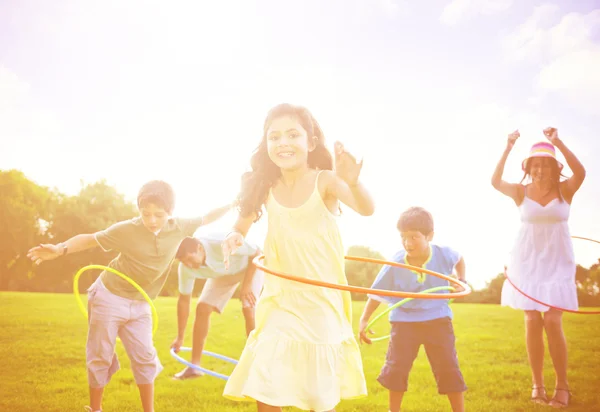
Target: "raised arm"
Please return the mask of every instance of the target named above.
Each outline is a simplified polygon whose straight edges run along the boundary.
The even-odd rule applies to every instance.
[[[509,183],[503,180],[502,178],[506,161],[516,141],[520,136],[518,129],[508,135],[507,145],[494,171],[491,181],[492,186],[497,190],[507,196],[512,198],[517,205],[521,203],[524,195],[522,185],[518,184]]]
[[[94,247],[99,246],[93,234],[81,234],[73,237],[64,242],[57,244],[42,244],[32,248],[28,251],[27,255],[34,263],[38,265],[44,261],[56,259],[61,256],[86,250]]]
[[[346,151],[340,142],[335,142],[335,152],[336,172],[325,172],[327,183],[326,181],[328,195],[332,196],[348,206],[361,215],[366,216],[371,216],[374,212],[374,202],[371,196],[363,184],[359,182],[359,177],[362,166],[362,160],[359,164],[351,153]]]
[[[567,147],[558,136],[557,129],[550,127],[544,130],[544,134],[548,139],[563,155],[567,164],[573,173],[571,177],[562,183],[563,190],[562,191],[564,197],[570,202],[575,194],[581,186],[586,176],[586,170],[582,164],[578,159]]]

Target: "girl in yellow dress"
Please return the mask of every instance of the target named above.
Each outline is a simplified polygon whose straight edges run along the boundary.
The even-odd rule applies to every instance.
[[[251,225],[261,217],[263,204],[268,214],[268,232],[264,243],[265,266],[277,271],[338,284],[347,284],[344,268],[344,249],[336,221],[340,208],[340,201],[365,217],[373,214],[374,204],[366,189],[358,180],[362,165],[337,141],[335,145],[335,173],[332,156],[326,147],[321,128],[307,109],[289,104],[282,104],[271,109],[265,121],[263,139],[251,158],[252,170],[242,176],[242,187],[238,198],[240,214],[233,230],[224,241],[223,248],[226,265],[229,256],[240,246]],[[352,330],[351,293],[287,280],[268,274],[256,310],[256,326],[249,336],[239,362],[225,386],[224,397],[236,400],[256,401],[259,412],[280,411],[284,405],[317,412],[332,411],[341,400],[366,396],[367,392],[360,351]]]

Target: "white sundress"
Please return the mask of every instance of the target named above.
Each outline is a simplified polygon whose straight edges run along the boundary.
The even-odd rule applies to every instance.
[[[519,207],[522,223],[510,255],[507,271],[508,278],[523,292],[540,301],[556,307],[572,310],[578,310],[578,303],[575,279],[576,267],[571,237],[568,225],[570,206],[566,199],[554,199],[544,206],[532,200],[526,194]],[[523,310],[548,311],[549,307],[537,303],[516,290],[506,279],[502,287],[501,305]]]

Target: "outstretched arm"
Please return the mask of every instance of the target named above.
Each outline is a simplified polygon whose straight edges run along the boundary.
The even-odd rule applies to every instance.
[[[206,215],[202,216],[202,225],[206,225],[218,220],[230,211],[232,207],[232,204],[227,204],[227,205],[214,209],[208,212]]]
[[[507,145],[494,171],[491,181],[492,186],[503,194],[512,198],[518,206],[523,199],[523,192],[521,184],[514,184],[506,182],[502,178],[506,161],[516,141],[521,134],[517,131],[516,131],[508,135]]]
[[[98,246],[98,244],[93,234],[81,234],[73,237],[64,242],[57,244],[42,244],[32,248],[28,251],[27,255],[34,263],[38,265],[44,261],[56,259],[61,256],[86,250]]]
[[[182,294],[180,293],[177,303],[177,331],[178,329],[177,337],[171,345],[175,352],[179,352],[184,340],[186,328],[189,316],[191,299],[191,295]]]
[[[244,238],[247,234],[256,217],[254,214],[253,215],[246,217],[239,215],[232,231],[227,235],[222,244],[222,250],[224,258],[224,264],[227,269],[229,266],[229,258],[238,248],[242,246],[244,242]]]

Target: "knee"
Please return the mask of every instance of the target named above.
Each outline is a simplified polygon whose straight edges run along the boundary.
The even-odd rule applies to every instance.
[[[88,382],[91,388],[100,388],[106,386],[110,380],[111,377],[120,367],[117,357],[114,353],[108,354],[103,354],[99,353],[95,354],[88,353],[86,365],[87,366]]]
[[[545,314],[543,321],[545,329],[553,331],[558,330],[562,330],[562,313],[557,311],[550,311]]]
[[[207,304],[203,303],[198,303],[196,307],[196,316],[199,317],[207,318],[211,315],[214,310],[215,309],[211,306]]]
[[[540,312],[534,311],[525,311],[525,322],[528,328],[542,328],[544,325],[544,320],[542,317]]]
[[[137,384],[148,384],[153,383],[155,379],[162,370],[163,368],[158,357],[156,350],[153,348],[151,349],[137,351],[130,356],[132,368],[135,380]]]

